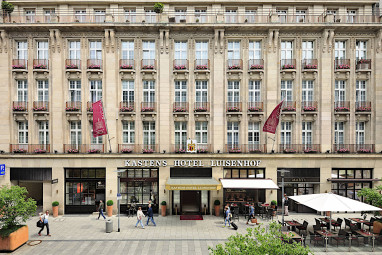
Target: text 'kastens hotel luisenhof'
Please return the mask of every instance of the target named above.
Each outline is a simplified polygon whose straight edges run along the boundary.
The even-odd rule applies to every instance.
[[[281,201],[281,169],[290,170],[284,175],[285,193],[291,195],[331,192],[356,199],[358,189],[379,185],[382,173],[382,66],[382,20],[378,1],[361,0],[295,1],[237,1],[203,2],[165,1],[162,10],[154,9],[154,2],[129,1],[107,1],[85,4],[81,1],[61,0],[53,1],[9,0],[15,6],[12,12],[5,11],[0,18],[0,67],[2,106],[0,112],[0,164],[5,164],[5,174],[0,176],[0,185],[22,185],[44,210],[51,209],[52,201],[59,201],[59,214],[88,213],[94,212],[100,200],[116,200],[120,181],[121,212],[126,212],[133,203],[147,208],[149,200],[153,201],[155,212],[160,212],[160,202],[167,201],[167,214],[192,213],[214,214],[214,200],[222,204],[233,203],[242,211],[247,203]],[[263,132],[264,122],[283,99],[276,135]],[[107,135],[93,136],[93,112],[104,116],[106,126],[100,126]],[[291,203],[290,210],[306,212],[310,209]],[[93,110],[93,103],[102,101],[101,112]],[[187,141],[191,141],[193,154],[188,152]]]

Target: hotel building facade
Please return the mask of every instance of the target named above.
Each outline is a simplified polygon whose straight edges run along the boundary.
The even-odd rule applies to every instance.
[[[27,187],[30,196],[46,209],[50,209],[52,201],[60,201],[59,214],[94,212],[99,199],[117,201],[118,185],[120,181],[121,211],[126,211],[132,203],[146,205],[150,199],[157,205],[166,200],[168,214],[189,212],[212,213],[214,201],[238,204],[241,209],[249,202],[281,201],[281,173],[277,170],[290,170],[285,175],[285,192],[290,195],[331,192],[357,199],[357,189],[379,185],[382,174],[382,53],[382,29],[379,2],[366,0],[318,1],[193,1],[164,1],[163,12],[156,13],[153,2],[125,1],[79,1],[64,0],[48,1],[14,0],[14,12],[2,16],[0,26],[0,68],[2,103],[0,110],[0,164],[5,164],[5,175],[0,176],[0,183]],[[103,101],[109,136],[94,138],[92,134],[92,102]],[[262,128],[267,117],[283,98],[284,102],[276,135],[263,132]],[[188,139],[196,140],[196,153],[185,153]],[[293,205],[294,210],[305,210]]]

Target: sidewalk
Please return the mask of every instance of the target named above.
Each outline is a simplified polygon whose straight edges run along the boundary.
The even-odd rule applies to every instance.
[[[154,217],[157,227],[153,227],[152,223],[144,229],[135,228],[136,217],[121,216],[120,232],[116,232],[118,218],[114,216],[110,218],[113,222],[114,232],[105,234],[106,224],[104,220],[96,220],[96,215],[65,215],[54,219],[50,218],[50,227],[51,237],[46,236],[46,228],[41,237],[36,234],[40,228],[36,228],[37,216],[28,221],[30,240],[43,240],[40,244],[34,246],[24,245],[13,254],[82,254],[175,254],[208,254],[208,246],[214,247],[217,243],[224,243],[230,235],[237,233],[245,233],[246,228],[252,225],[245,225],[246,221],[243,216],[236,222],[239,228],[237,232],[229,227],[221,228],[224,224],[223,217],[203,216],[205,220],[197,221],[181,221],[178,216]],[[312,250],[317,254],[343,254],[348,252],[348,247],[329,246],[328,253],[324,253],[324,247],[316,247],[312,246]],[[310,229],[315,217],[321,216],[313,214],[292,214],[284,219],[294,219],[299,221],[308,220]],[[352,253],[361,255],[371,254],[371,245],[351,248]],[[359,214],[335,214],[334,217],[359,217]],[[374,254],[382,254],[382,246],[377,246]],[[259,222],[270,222],[259,219]],[[277,220],[282,220],[279,215]]]

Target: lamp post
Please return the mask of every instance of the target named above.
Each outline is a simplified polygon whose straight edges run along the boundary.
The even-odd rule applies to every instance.
[[[276,170],[281,173],[280,174],[282,179],[282,196],[281,194],[282,202],[282,226],[284,226],[284,215],[285,211],[284,200],[283,195],[284,197],[284,177],[285,173],[291,172],[289,170],[281,169],[280,170]]]
[[[118,170],[114,172],[117,172],[118,182],[117,191],[117,199],[118,215],[118,231],[116,232],[120,232],[120,198],[118,198],[119,195],[120,197],[120,173],[122,173],[126,171],[127,170]]]

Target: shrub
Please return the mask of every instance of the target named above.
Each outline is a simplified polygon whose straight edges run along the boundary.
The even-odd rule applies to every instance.
[[[215,200],[214,203],[214,205],[220,205],[220,200]]]
[[[2,6],[3,11],[9,14],[13,12],[14,8],[14,5],[13,4],[6,1],[3,1],[1,6]]]
[[[113,200],[108,200],[107,202],[107,206],[112,206],[113,204]]]
[[[374,206],[382,208],[382,196],[381,192],[382,190],[382,185],[381,185],[374,188],[364,188],[358,191],[357,194],[360,197],[364,197],[366,203],[368,203]],[[373,215],[381,215],[381,213],[377,211],[373,213],[375,214]]]
[[[166,201],[162,201],[161,204],[161,205],[165,206],[167,204]]]
[[[59,206],[59,202],[58,201],[54,201],[53,203],[52,201],[52,206],[55,207],[55,206]]]
[[[157,13],[162,13],[163,11],[164,5],[161,3],[158,2],[154,4],[154,11]]]
[[[277,206],[277,201],[276,200],[272,200],[271,203],[271,205],[273,205]]]

